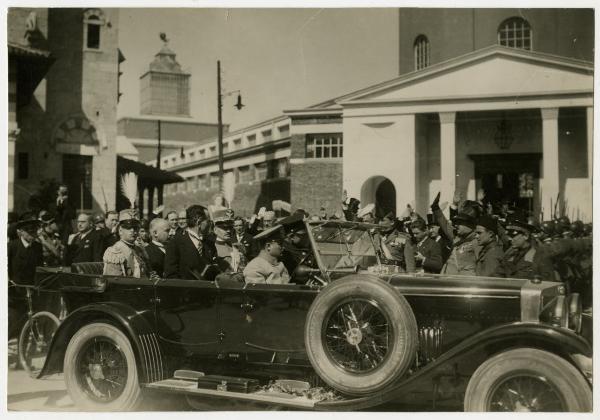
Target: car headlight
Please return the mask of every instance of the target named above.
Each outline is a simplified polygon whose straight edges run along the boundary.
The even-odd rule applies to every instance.
[[[573,293],[567,296],[566,301],[568,313],[568,328],[572,330],[577,333],[580,333],[582,328],[582,302],[579,293]]]
[[[567,300],[564,295],[556,296],[550,318],[550,321],[553,326],[567,328],[569,323],[568,314],[568,309]]]

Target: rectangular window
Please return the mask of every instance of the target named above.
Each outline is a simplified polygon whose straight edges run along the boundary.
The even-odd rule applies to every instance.
[[[233,142],[233,150],[239,150],[241,147],[241,139],[234,139]]]
[[[290,133],[290,129],[289,125],[285,125],[278,128],[279,134],[279,138],[285,138],[289,137]]]
[[[189,155],[189,160],[192,161],[194,160],[195,156],[195,152],[190,152]]]
[[[100,29],[101,29],[100,25],[94,24],[87,24],[87,48],[92,49],[100,49]]]
[[[255,134],[247,136],[248,144],[249,147],[256,145],[256,135]]]
[[[266,142],[271,141],[272,139],[272,130],[266,130],[262,132],[263,141]]]
[[[21,179],[27,179],[29,174],[29,170],[28,153],[24,152],[19,152],[18,155],[18,178]]]
[[[198,178],[198,189],[203,190],[201,189],[206,189],[208,186],[208,182],[207,184],[208,178],[208,176],[206,175],[199,175]]]
[[[243,166],[238,168],[238,183],[242,184],[252,182],[254,179],[254,174],[250,166]]]
[[[223,143],[223,154],[228,153],[229,151],[229,143]]]
[[[163,160],[163,165],[167,166],[168,164],[168,159],[164,159],[166,160]]]
[[[343,142],[342,133],[335,133],[331,134],[311,134],[307,135],[306,148],[306,157],[309,158],[328,159],[333,158],[339,158],[343,157]]]
[[[201,149],[199,152],[199,157],[201,160],[205,159],[206,155],[206,153],[205,149]]]
[[[216,151],[216,146],[211,146],[209,150],[209,157],[215,156],[217,152]]]
[[[256,175],[256,179],[259,180],[263,180],[267,179],[268,170],[268,166],[266,162],[262,162],[255,165]]]
[[[210,188],[218,188],[219,186],[219,176],[218,172],[216,172],[210,174]]]

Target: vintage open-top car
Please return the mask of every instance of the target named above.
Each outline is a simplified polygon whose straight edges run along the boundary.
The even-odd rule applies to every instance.
[[[349,410],[420,405],[427,409],[463,409],[469,411],[592,411],[591,342],[582,336],[582,309],[577,294],[566,295],[562,283],[533,280],[400,273],[396,266],[382,264],[376,243],[378,226],[351,222],[328,221],[305,223],[311,250],[299,261],[290,284],[247,284],[220,275],[215,281],[167,279],[158,280],[102,276],[98,264],[78,265],[68,272],[37,273],[59,286],[69,313],[55,333],[40,377],[63,371],[68,391],[76,405],[91,410],[123,410],[136,408],[148,388],[188,395],[190,401],[223,399],[227,404],[242,401],[309,410]],[[290,391],[273,389],[273,381],[294,385]],[[326,389],[323,398],[314,398],[309,389]]]

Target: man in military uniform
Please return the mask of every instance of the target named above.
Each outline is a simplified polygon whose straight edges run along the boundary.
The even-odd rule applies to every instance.
[[[279,259],[284,265],[289,273],[293,273],[300,261],[306,257],[310,251],[310,246],[304,222],[304,215],[297,213],[279,220],[277,225],[283,227],[284,242],[283,243],[283,249]]]
[[[436,220],[443,234],[452,241],[452,249],[449,257],[441,271],[442,274],[449,274],[472,275],[476,275],[476,255],[478,244],[474,234],[477,213],[475,209],[471,207],[463,207],[452,220],[453,225],[456,230],[455,234],[439,206],[439,200],[440,194],[438,194],[431,205],[431,209]]]
[[[534,245],[533,233],[536,227],[524,221],[516,218],[507,224],[506,230],[511,244],[510,248],[506,251],[497,275],[500,276],[503,274],[507,277],[532,279],[536,276],[540,276],[543,280],[551,281],[555,280],[552,263],[547,254],[539,247]]]
[[[44,266],[60,266],[63,260],[63,253],[64,247],[60,240],[59,230],[54,217],[51,214],[47,213],[40,217],[41,227],[38,237],[38,239],[42,246],[43,253]]]
[[[502,275],[502,264],[504,252],[497,238],[498,230],[498,221],[485,213],[478,219],[475,231],[475,236],[479,246],[477,254],[476,269],[476,275],[481,276],[498,276]]]
[[[133,208],[120,211],[119,216],[118,233],[120,239],[112,246],[106,249],[103,256],[104,268],[103,274],[112,276],[141,277],[147,277],[149,274],[149,268],[148,257],[144,249],[134,244],[140,228],[140,222]]]
[[[283,226],[277,225],[265,230],[254,237],[257,240],[261,249],[258,256],[248,263],[243,272],[246,283],[273,284],[286,284],[290,282],[290,276],[284,265],[279,259],[282,253],[284,240],[282,232]]]
[[[247,262],[246,258],[241,250],[242,246],[233,242],[232,238],[233,234],[233,220],[228,209],[219,209],[212,212],[214,225],[215,241],[215,246],[218,258],[218,262],[222,272],[229,273],[241,273]]]

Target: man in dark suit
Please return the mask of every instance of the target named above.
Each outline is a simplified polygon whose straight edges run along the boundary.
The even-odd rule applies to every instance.
[[[211,224],[207,209],[199,205],[192,205],[186,210],[187,230],[181,234],[172,236],[167,245],[164,266],[164,273],[166,278],[193,279],[213,280],[219,272],[217,266],[217,253],[214,242],[211,238],[210,232]]]
[[[36,266],[43,266],[43,250],[42,246],[36,239],[38,235],[39,225],[40,224],[33,214],[25,214],[16,225],[18,238],[9,242],[8,247],[8,278],[18,283],[33,283],[33,279],[36,271]]]
[[[425,222],[423,219],[419,218],[410,223],[411,231],[416,242],[416,248],[415,259],[424,272],[438,274],[443,266],[442,257],[442,252],[439,243],[429,237],[429,233]]]
[[[86,262],[101,262],[103,257],[104,248],[103,243],[103,239],[100,233],[94,229],[90,215],[85,213],[79,213],[77,220],[77,225],[78,233],[70,235],[68,241],[65,253],[65,265],[69,266],[73,263]]]
[[[160,218],[155,218],[150,223],[149,229],[150,233],[151,241],[145,248],[146,253],[148,254],[151,272],[153,272],[162,277],[164,273],[164,263],[166,252],[165,244],[168,242],[170,226],[167,220]]]

